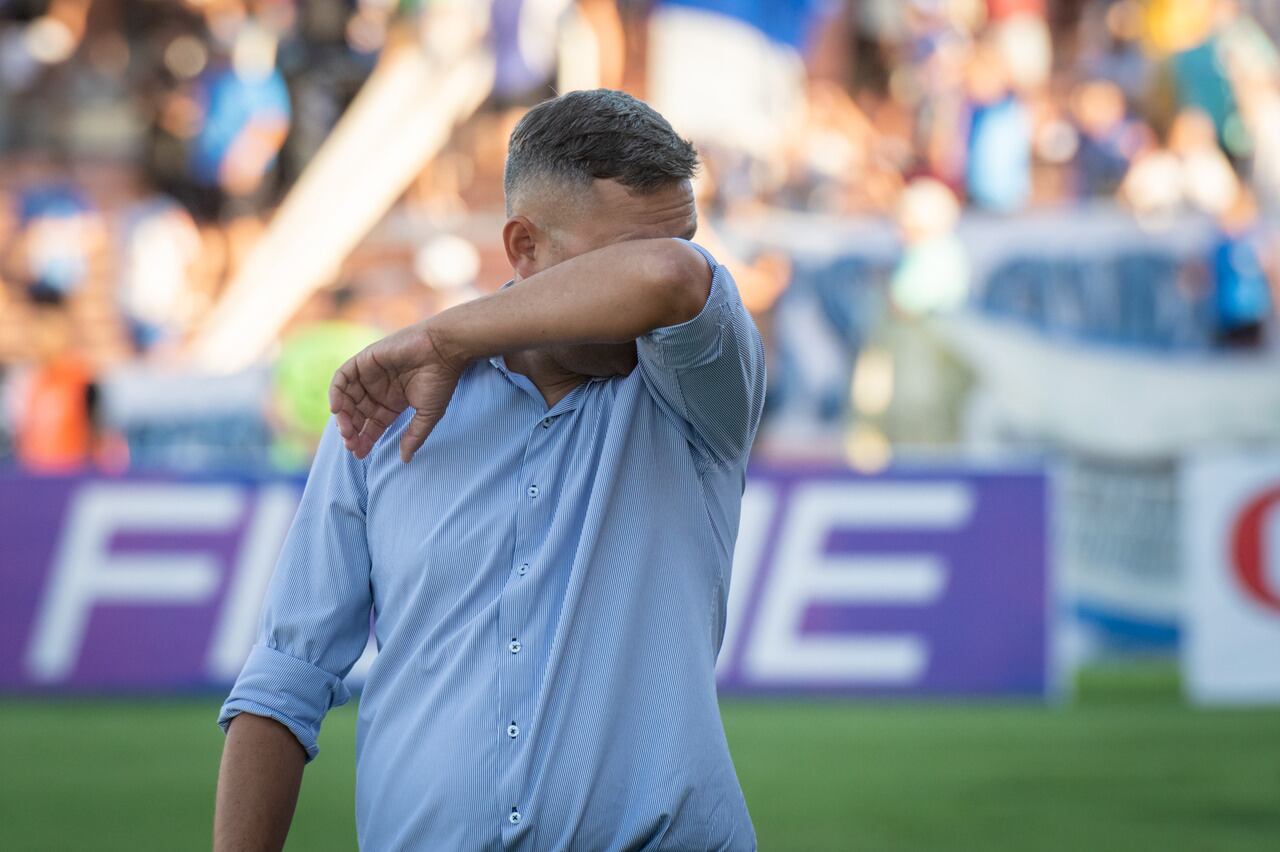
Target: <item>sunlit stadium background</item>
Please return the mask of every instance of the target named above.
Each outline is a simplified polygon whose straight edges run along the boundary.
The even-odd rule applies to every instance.
[[[732,267],[769,346],[769,400],[746,494],[719,677],[726,731],[764,850],[1280,850],[1280,3],[1250,0],[0,0],[0,848],[18,850],[181,850],[208,846],[220,739],[214,714],[252,643],[259,603],[327,411],[324,390],[335,366],[377,336],[501,285],[509,275],[499,241],[505,136],[527,106],[562,91],[608,85],[647,98],[702,150],[700,240]],[[308,768],[289,849],[353,849],[354,706],[329,716],[319,761]]]

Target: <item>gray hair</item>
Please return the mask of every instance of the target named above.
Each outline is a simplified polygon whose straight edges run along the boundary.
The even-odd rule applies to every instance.
[[[697,153],[692,144],[678,135],[663,116],[645,103],[625,93],[607,89],[571,92],[538,104],[522,117],[511,134],[504,175],[504,188],[509,216],[514,198],[525,186],[542,181],[585,187],[594,179],[612,179],[637,194],[649,193],[691,178],[698,167]]]

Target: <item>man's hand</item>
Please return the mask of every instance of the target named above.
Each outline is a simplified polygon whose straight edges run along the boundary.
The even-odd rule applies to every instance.
[[[407,463],[443,416],[459,380],[461,369],[443,354],[428,323],[424,322],[407,327],[369,346],[347,361],[336,373],[329,389],[329,401],[346,448],[362,459],[367,456],[375,442],[406,407],[412,406],[416,412],[400,441],[400,458]]]

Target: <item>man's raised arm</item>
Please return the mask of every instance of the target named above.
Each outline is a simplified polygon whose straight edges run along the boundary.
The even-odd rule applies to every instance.
[[[522,280],[518,285],[453,308],[396,333],[358,353],[339,370],[330,389],[330,403],[346,446],[362,459],[385,430],[408,405],[417,410],[401,441],[401,458],[409,460],[444,413],[463,367],[471,360],[526,349],[558,345],[629,342],[659,327],[679,324],[696,316],[706,302],[712,279],[708,263],[694,247],[680,240],[664,238],[620,242],[574,257]]]

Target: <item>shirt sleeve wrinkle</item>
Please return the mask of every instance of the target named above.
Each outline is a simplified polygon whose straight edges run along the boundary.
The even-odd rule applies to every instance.
[[[258,639],[219,715],[219,723],[225,730],[231,718],[243,711],[274,718],[290,729],[307,752],[308,760],[315,758],[320,725],[328,710],[349,700],[350,694],[342,681],[367,645],[372,597],[365,517],[365,470],[362,462],[344,450],[332,419],[321,441],[298,511],[286,539],[266,594]]]
[[[763,408],[765,373],[763,343],[752,319],[742,303],[731,274],[698,245],[689,243],[705,257],[712,270],[712,285],[705,304],[696,316],[682,323],[656,329],[636,341],[642,377],[663,411],[673,418],[697,454],[700,470],[742,461],[750,450]]]

